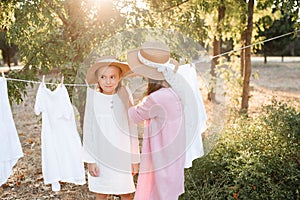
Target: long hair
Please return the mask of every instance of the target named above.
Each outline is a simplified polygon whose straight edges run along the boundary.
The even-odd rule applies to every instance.
[[[164,80],[158,80],[150,79],[149,77],[148,81],[148,85],[146,95],[149,95],[154,92],[162,88],[170,87],[169,86],[169,84]]]

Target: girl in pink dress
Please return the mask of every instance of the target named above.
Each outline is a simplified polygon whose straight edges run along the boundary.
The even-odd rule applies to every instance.
[[[148,90],[145,97],[142,102],[135,106],[129,108],[128,112],[131,119],[136,123],[144,122],[144,131],[140,167],[137,187],[134,200],[176,200],[184,191],[184,169],[186,158],[187,139],[189,140],[187,132],[193,132],[195,125],[194,121],[188,122],[184,112],[189,113],[197,119],[197,115],[191,107],[187,106],[188,103],[193,104],[193,94],[191,88],[178,87],[179,85],[188,86],[188,84],[182,76],[178,76],[177,70],[178,64],[176,61],[170,58],[170,52],[167,46],[159,42],[149,42],[143,44],[141,48],[128,53],[128,64],[133,72],[148,78]]]

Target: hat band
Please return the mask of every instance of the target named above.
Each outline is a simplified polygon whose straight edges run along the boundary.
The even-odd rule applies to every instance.
[[[96,61],[99,62],[107,62],[111,63],[114,62],[118,62],[119,64],[119,61],[115,59],[104,59]]]
[[[162,72],[167,67],[172,68],[170,69],[174,69],[175,67],[175,65],[171,63],[170,64],[170,59],[165,63],[159,63],[153,62],[149,60],[142,56],[140,51],[138,51],[138,58],[141,63],[150,67],[155,68],[160,72]]]

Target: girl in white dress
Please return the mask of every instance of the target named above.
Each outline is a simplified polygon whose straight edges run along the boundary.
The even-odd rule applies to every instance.
[[[139,155],[139,146],[136,127],[128,120],[127,109],[131,104],[130,98],[128,94],[128,90],[120,86],[120,80],[126,73],[130,71],[128,65],[110,57],[103,58],[88,69],[86,79],[88,83],[97,85],[94,89],[88,88],[84,121],[83,138],[83,158],[84,162],[88,163],[88,182],[89,190],[96,193],[96,200],[106,199],[109,194],[119,195],[122,200],[132,199],[132,195],[135,191],[135,187],[133,177],[138,171]]]

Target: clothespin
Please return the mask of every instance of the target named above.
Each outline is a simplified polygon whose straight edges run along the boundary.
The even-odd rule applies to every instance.
[[[61,88],[63,86],[64,80],[64,76],[62,74],[61,81]]]
[[[192,60],[192,58],[191,56],[189,60],[190,66],[190,67],[194,67]]]
[[[43,75],[42,80],[42,81],[44,87],[45,79],[45,75]]]
[[[86,79],[85,78],[85,83],[88,88],[89,86],[89,85]]]
[[[179,65],[181,65],[185,64],[185,58],[183,57],[182,56],[179,60]]]
[[[5,75],[3,70],[2,73],[2,77],[5,78]]]

